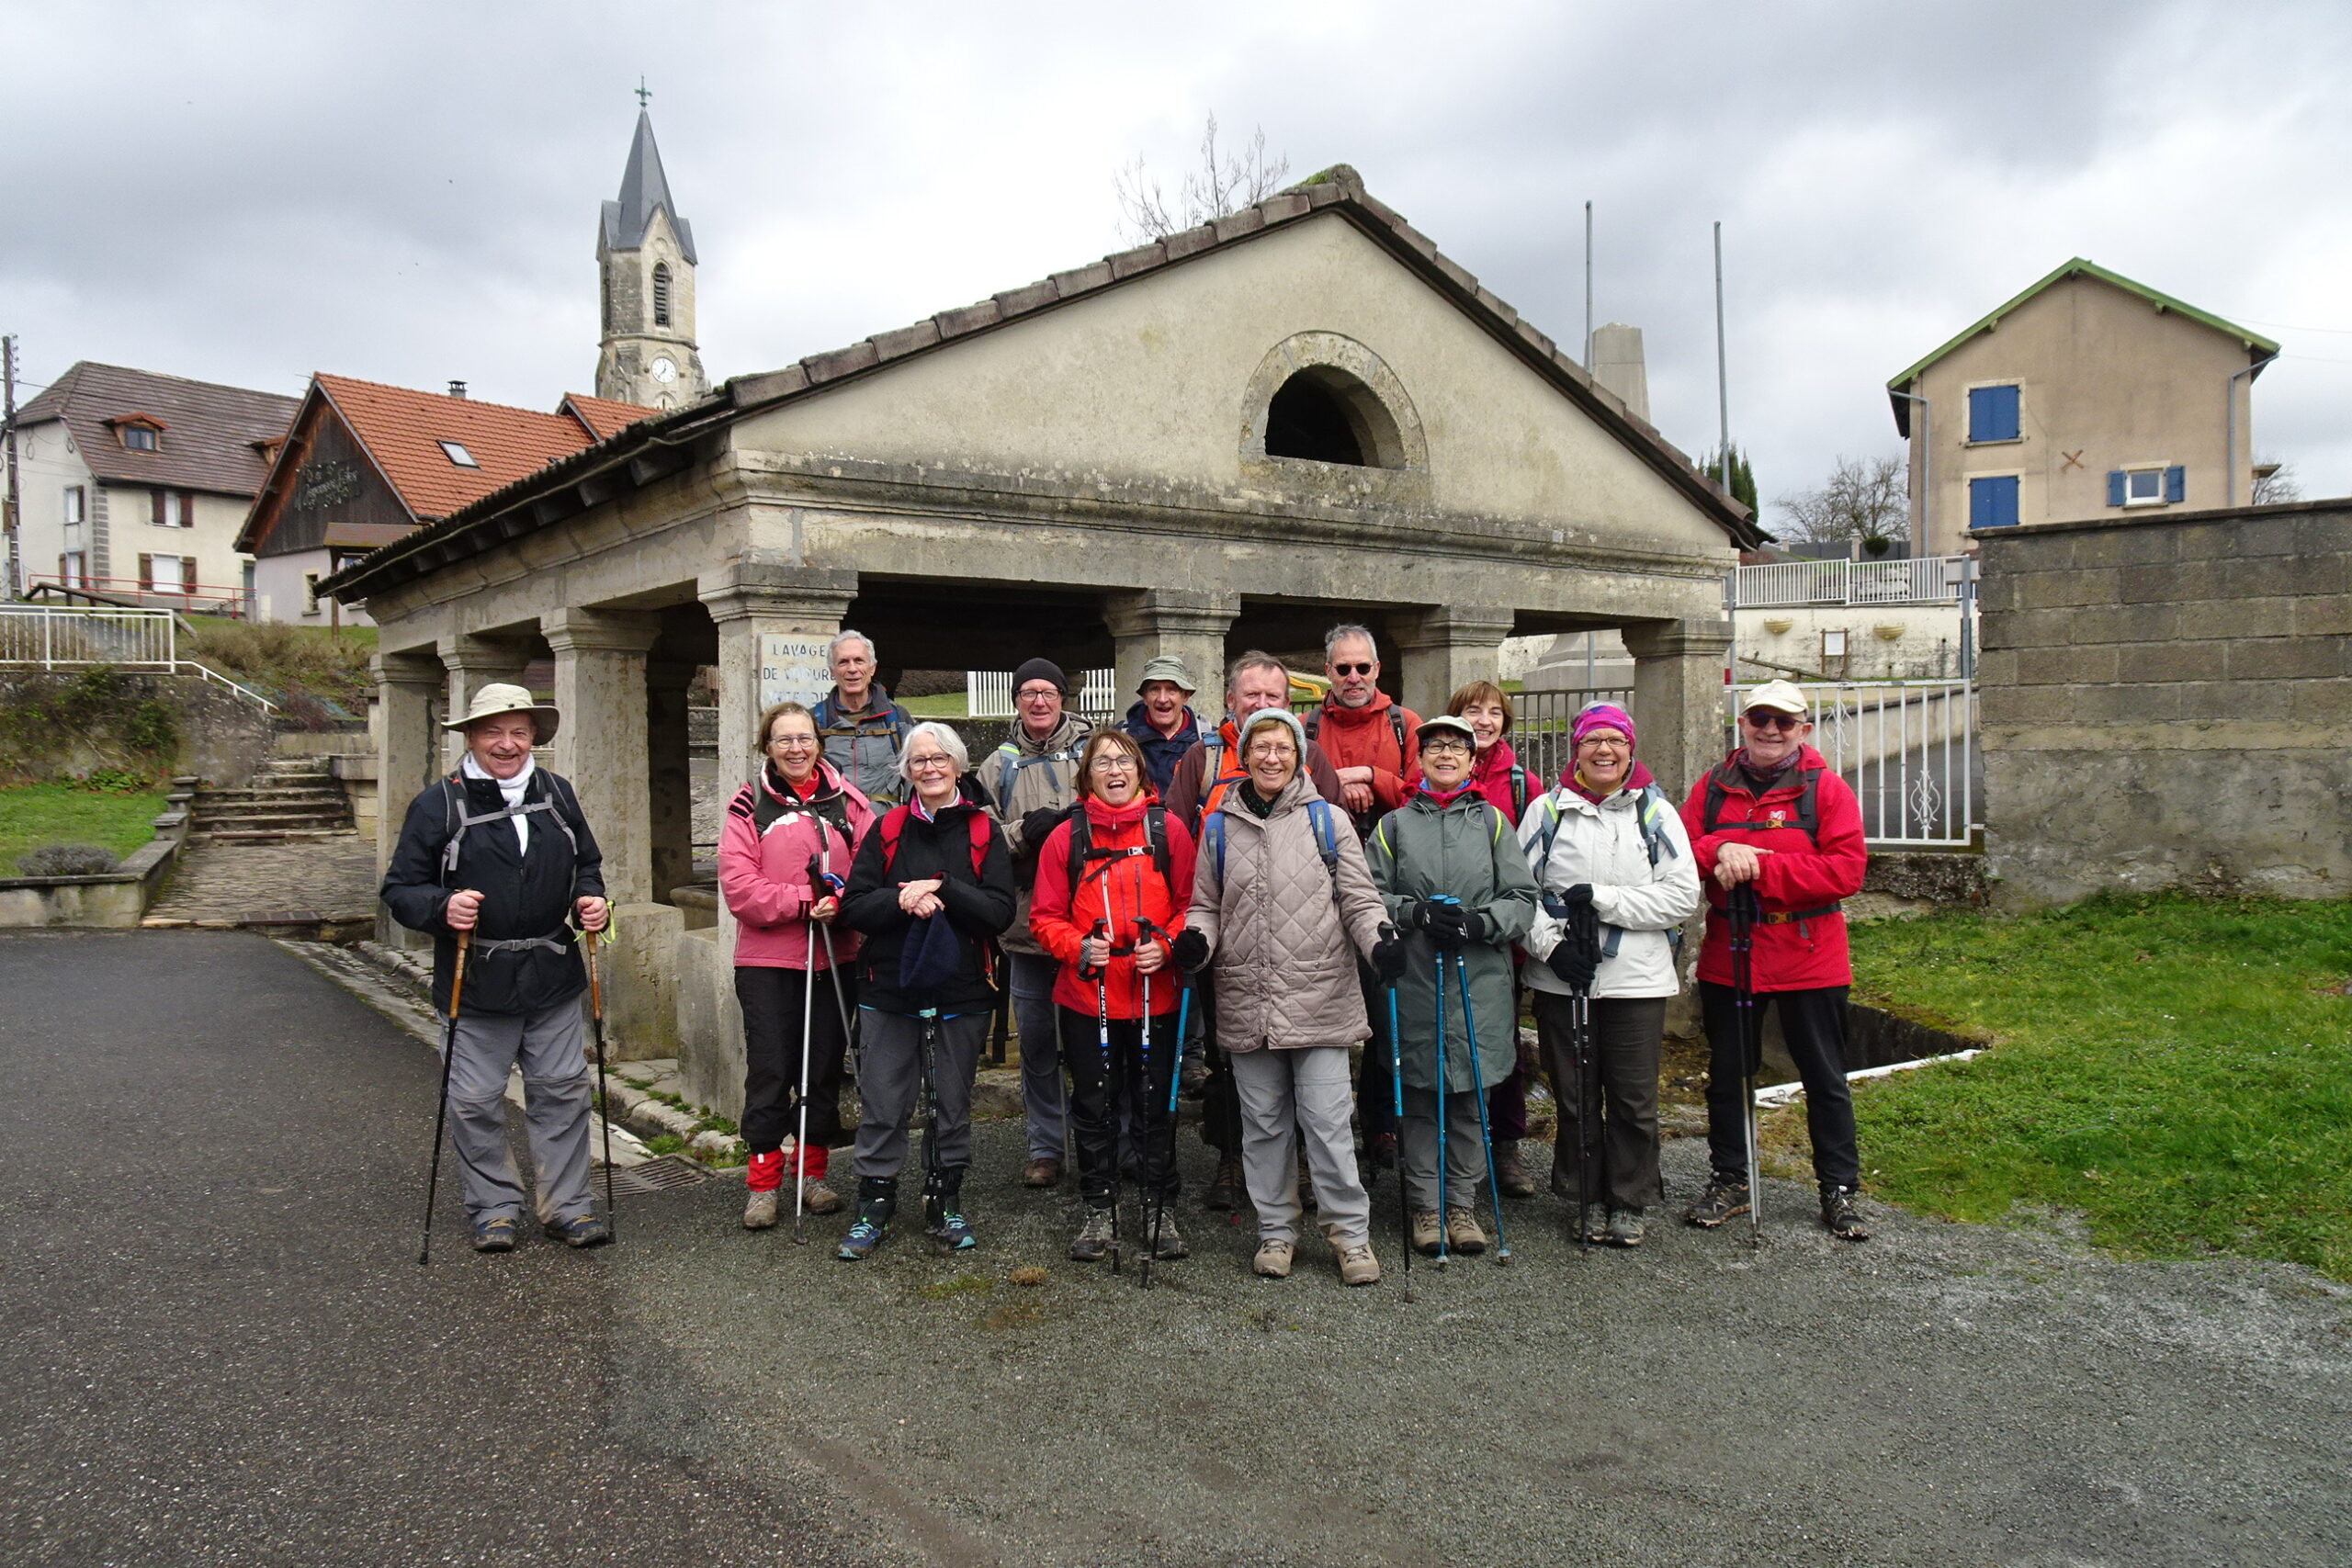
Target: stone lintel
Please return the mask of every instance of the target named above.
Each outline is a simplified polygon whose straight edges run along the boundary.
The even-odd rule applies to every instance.
[[[854,570],[820,569],[758,560],[741,560],[705,572],[697,580],[697,594],[715,622],[763,618],[836,627],[858,591],[858,574]]]
[[[661,635],[658,616],[643,612],[591,609],[562,609],[540,616],[541,631],[560,662],[571,655],[584,653],[645,654]]]
[[[1155,589],[1105,595],[1102,615],[1107,628],[1114,638],[1157,635],[1223,637],[1241,611],[1238,594],[1184,589]]]
[[[1620,631],[1629,654],[1637,659],[1710,657],[1719,661],[1729,652],[1733,639],[1730,621],[1721,619],[1628,623]]]
[[[376,683],[381,686],[412,686],[438,688],[445,678],[444,669],[439,660],[430,654],[419,652],[399,652],[373,654],[368,662]]]
[[[1496,647],[1510,635],[1517,616],[1510,607],[1483,605],[1428,606],[1416,614],[1408,612],[1390,617],[1389,630],[1400,650],[1446,647]]]

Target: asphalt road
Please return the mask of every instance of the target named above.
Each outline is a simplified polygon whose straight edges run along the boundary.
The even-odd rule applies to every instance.
[[[413,1264],[414,1180],[430,1127],[430,1055],[288,955],[250,937],[160,934],[0,939],[0,1138],[10,1157],[0,1311],[0,1557],[39,1562],[908,1562],[1045,1564],[1973,1564],[2338,1565],[2352,1561],[2352,1292],[2283,1266],[2127,1263],[2086,1253],[2058,1231],[1955,1226],[1881,1213],[1879,1240],[1850,1247],[1813,1228],[1807,1190],[1771,1186],[1766,1247],[1662,1224],[1643,1251],[1576,1256],[1548,1200],[1510,1207],[1514,1263],[1417,1271],[1417,1302],[1396,1289],[1392,1185],[1374,1194],[1389,1283],[1351,1292],[1312,1241],[1288,1282],[1248,1276],[1249,1231],[1190,1224],[1196,1249],[1153,1290],[1062,1260],[1068,1201],[1020,1190],[1012,1126],[986,1124],[967,1198],[985,1246],[959,1258],[931,1258],[904,1233],[858,1266],[830,1260],[841,1217],[811,1222],[812,1246],[740,1230],[731,1183],[625,1201],[622,1245],[584,1258],[537,1242],[513,1258]],[[1684,1197],[1700,1176],[1691,1141],[1669,1145],[1668,1188]],[[1022,1263],[1048,1265],[1043,1287],[1008,1282]],[[838,1540],[808,1536],[812,1518],[848,1521]],[[1187,1179],[1206,1171],[1188,1133]]]

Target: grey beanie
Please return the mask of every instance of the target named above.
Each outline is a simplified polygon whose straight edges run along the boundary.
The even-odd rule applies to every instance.
[[[1302,720],[1285,705],[1259,710],[1250,715],[1238,725],[1236,740],[1237,752],[1246,753],[1251,731],[1269,723],[1280,723],[1287,726],[1292,734],[1301,764],[1304,769],[1306,753],[1307,740]]]
[[[1164,654],[1152,657],[1146,664],[1139,679],[1136,693],[1140,696],[1143,686],[1156,681],[1165,681],[1175,684],[1189,697],[1200,689],[1191,676],[1181,658]]]

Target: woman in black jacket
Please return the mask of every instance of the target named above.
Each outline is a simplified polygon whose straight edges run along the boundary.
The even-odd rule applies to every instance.
[[[854,1148],[858,1188],[856,1216],[836,1256],[861,1260],[885,1239],[897,1208],[898,1175],[905,1164],[910,1121],[919,1089],[928,1089],[933,1110],[925,1149],[925,1224],[936,1251],[976,1247],[978,1238],[960,1209],[960,1187],[971,1156],[970,1108],[975,1072],[995,1001],[995,940],[1014,919],[1017,900],[1008,846],[967,773],[969,754],[955,729],[928,722],[911,728],[899,755],[899,771],[910,787],[910,802],[888,810],[860,844],[839,919],[865,937],[857,962],[861,1056],[857,1083],[864,1111]]]

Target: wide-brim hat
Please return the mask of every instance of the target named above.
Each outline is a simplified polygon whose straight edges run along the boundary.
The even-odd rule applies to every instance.
[[[557,734],[560,716],[554,705],[538,704],[526,688],[514,684],[493,682],[483,685],[473,694],[466,714],[443,725],[446,731],[465,732],[471,724],[486,718],[516,712],[529,714],[534,725],[535,744],[545,747]]]
[[[1180,657],[1170,655],[1156,655],[1148,660],[1142,671],[1136,690],[1139,696],[1143,687],[1156,681],[1166,681],[1177,686],[1189,697],[1200,689]]]
[[[1801,688],[1788,680],[1776,679],[1757,687],[1747,695],[1740,707],[1743,712],[1760,707],[1806,717],[1810,716],[1810,704]]]

